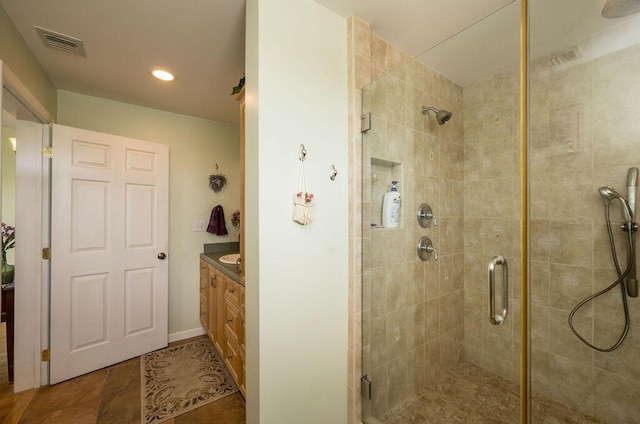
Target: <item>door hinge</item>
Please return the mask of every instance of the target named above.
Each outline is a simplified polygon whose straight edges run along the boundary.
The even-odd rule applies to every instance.
[[[369,112],[362,115],[361,116],[361,132],[363,133],[371,129],[371,112]]]
[[[48,159],[52,159],[53,153],[53,148],[50,146],[45,146],[47,147],[43,147],[43,157]]]
[[[361,377],[361,393],[362,399],[367,400],[371,400],[372,396],[372,384],[370,380],[368,379],[367,375]]]
[[[51,249],[50,247],[46,247],[42,249],[42,259],[49,260],[51,259]]]
[[[50,361],[50,350],[48,349],[44,349],[46,350],[42,350],[41,355],[41,361],[46,362]]]

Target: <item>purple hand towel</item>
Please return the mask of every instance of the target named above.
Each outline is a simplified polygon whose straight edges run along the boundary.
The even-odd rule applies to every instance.
[[[218,235],[219,236],[228,234],[226,227],[224,213],[223,209],[221,205],[217,205],[217,206],[213,208],[211,214],[209,224],[207,228],[207,232]]]

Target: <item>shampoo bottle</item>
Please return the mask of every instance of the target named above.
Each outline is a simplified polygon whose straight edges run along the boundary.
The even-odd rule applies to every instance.
[[[400,194],[397,190],[397,185],[398,181],[392,181],[392,189],[384,195],[382,213],[382,225],[387,228],[395,228],[399,226],[400,214],[400,204],[401,198]]]

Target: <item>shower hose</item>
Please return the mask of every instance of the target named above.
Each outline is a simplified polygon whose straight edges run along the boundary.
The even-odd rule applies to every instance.
[[[568,319],[569,326],[571,330],[578,338],[582,342],[593,349],[602,352],[611,352],[617,349],[625,339],[628,333],[630,325],[628,303],[624,280],[631,270],[635,253],[634,239],[633,232],[630,225],[628,233],[628,245],[627,266],[624,272],[621,271],[618,261],[612,229],[609,214],[609,205],[605,205],[605,214],[611,250],[618,277],[618,279],[610,285],[602,290],[589,296],[576,305],[570,313]],[[607,348],[602,348],[590,343],[578,333],[573,324],[573,318],[576,312],[587,303],[613,289],[619,285],[621,290],[625,321],[624,328],[618,340],[611,346]]]

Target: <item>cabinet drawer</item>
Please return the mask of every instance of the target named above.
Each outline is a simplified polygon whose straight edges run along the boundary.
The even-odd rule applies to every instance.
[[[239,302],[241,295],[241,285],[233,280],[226,278],[226,285],[225,298],[230,302],[235,303],[233,304],[238,305],[241,303]]]
[[[239,316],[239,311],[236,305],[231,302],[227,300],[226,305],[226,331],[234,340],[237,344],[241,344],[238,342],[243,339],[243,325],[242,321]]]
[[[227,334],[225,348],[225,353],[224,360],[229,370],[237,385],[240,386],[244,378],[243,367],[242,359],[239,353],[239,348],[236,342],[230,337],[228,331]]]

